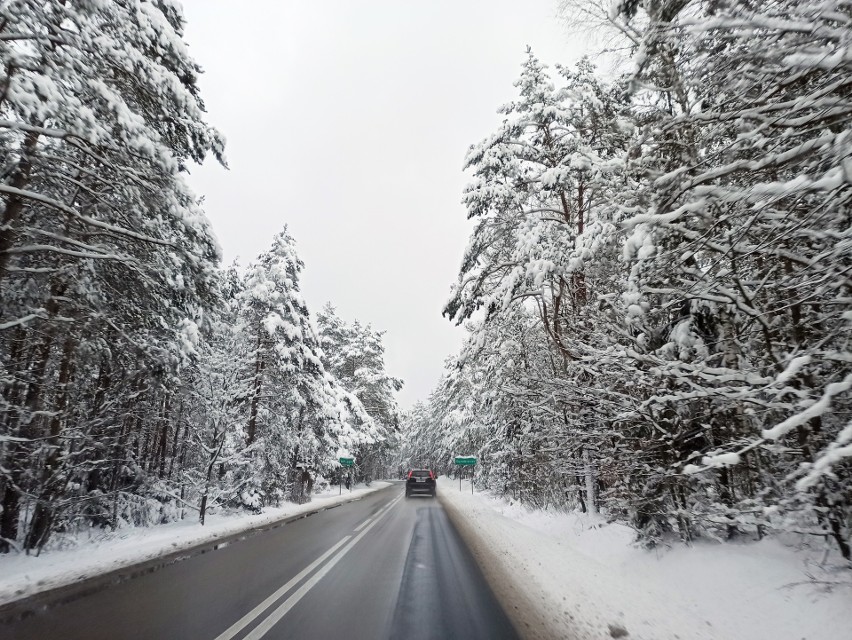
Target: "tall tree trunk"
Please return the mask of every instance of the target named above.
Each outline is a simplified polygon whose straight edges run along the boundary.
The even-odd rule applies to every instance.
[[[265,365],[260,350],[261,342],[260,333],[258,330],[258,335],[256,357],[253,393],[250,406],[250,413],[247,431],[247,445],[252,445],[256,437],[257,419],[260,395],[262,387],[262,376]]]
[[[583,459],[585,479],[585,487],[587,507],[590,514],[597,514],[597,508],[596,485],[594,465],[588,447],[584,446],[583,451]]]
[[[159,460],[159,478],[165,478],[166,458],[167,449],[168,447],[169,424],[170,399],[166,397],[163,408],[161,420],[162,427],[160,437]]]
[[[50,421],[48,445],[50,449],[45,459],[42,471],[41,491],[36,503],[33,516],[24,543],[24,550],[40,549],[47,541],[55,515],[55,507],[54,503],[58,493],[57,465],[61,449],[60,434],[68,403],[68,387],[73,369],[72,357],[77,343],[75,336],[69,336],[64,343],[58,383],[57,397],[54,409],[54,415]]]
[[[175,430],[172,448],[172,453],[169,463],[168,476],[167,474],[168,479],[172,479],[175,463],[177,460],[179,452],[179,447],[184,406],[184,402],[181,402],[175,425]],[[186,428],[184,428],[184,436],[185,438]]]
[[[204,487],[199,508],[199,516],[200,524],[204,526],[205,520],[212,474],[213,469],[221,453],[225,439],[225,432],[219,433],[217,429],[214,429],[214,434],[210,448],[211,453],[207,464]]]
[[[577,271],[572,275],[573,285],[573,298],[575,302],[575,309],[579,310],[586,304],[588,296],[584,271]],[[578,237],[584,233],[585,186],[581,181],[577,188],[577,233]]]
[[[4,479],[2,506],[2,513],[0,513],[0,553],[8,553],[17,538],[19,511],[20,507],[19,493],[19,487],[15,486],[11,474]]]
[[[7,553],[16,539],[19,508],[19,488],[15,485],[13,469],[17,462],[17,449],[21,446],[12,440],[0,449],[3,455],[0,461],[7,474],[0,478],[0,508],[0,553]],[[13,436],[19,436],[20,406],[24,385],[16,379],[4,387],[3,394],[8,409],[3,413],[4,433]],[[10,370],[17,371],[24,371],[28,368],[26,355],[27,331],[20,326],[16,331],[18,336],[11,340],[10,356],[8,361]]]
[[[56,332],[56,325],[48,320],[42,339],[36,347],[24,401],[24,410],[19,431],[22,442],[10,449],[9,461],[11,468],[4,495],[4,506],[8,505],[9,511],[4,510],[0,530],[0,537],[9,540],[17,540],[22,492],[26,489],[24,471],[32,466],[34,452],[31,445],[38,437],[39,424],[42,420],[37,414],[41,404],[41,400],[47,380],[47,371]],[[46,305],[48,316],[52,317],[57,313],[59,305],[55,298],[64,292],[65,286],[55,283],[52,288],[50,297]],[[8,495],[17,493],[17,496]]]

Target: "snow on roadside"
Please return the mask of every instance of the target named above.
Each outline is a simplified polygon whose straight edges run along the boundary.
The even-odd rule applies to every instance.
[[[200,525],[196,518],[191,517],[181,521],[157,526],[126,529],[105,533],[86,539],[62,540],[64,548],[47,550],[37,557],[20,554],[0,555],[0,605],[88,578],[150,560],[205,543],[267,525],[288,517],[335,505],[382,489],[391,483],[375,481],[368,487],[356,485],[351,492],[344,490],[340,496],[337,487],[314,495],[312,502],[301,505],[289,503],[277,508],[266,508],[258,515],[212,514],[207,516],[205,526]]]
[[[578,640],[619,637],[653,640],[819,640],[848,637],[852,628],[852,581],[848,569],[821,569],[808,553],[790,548],[773,539],[743,544],[702,544],[650,552],[633,546],[633,532],[627,527],[580,514],[533,511],[511,501],[481,493],[471,496],[469,482],[464,483],[462,492],[451,478],[439,479],[439,495],[451,512],[476,555],[496,564],[499,574],[518,582],[518,593],[535,595],[526,603],[547,630],[531,637],[568,637]],[[820,582],[834,584],[829,591]]]

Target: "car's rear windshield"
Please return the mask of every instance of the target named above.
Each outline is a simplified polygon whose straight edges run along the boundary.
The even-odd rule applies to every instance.
[[[425,477],[429,477],[430,475],[430,471],[428,470],[412,470],[411,472],[411,476],[420,478]]]

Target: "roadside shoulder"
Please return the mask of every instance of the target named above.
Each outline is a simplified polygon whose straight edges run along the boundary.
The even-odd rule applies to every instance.
[[[481,495],[473,496],[445,481],[439,488],[438,494],[454,524],[474,554],[495,594],[523,637],[529,640],[568,638],[575,640],[603,640],[622,637],[649,640],[675,640],[687,637],[691,640],[730,640],[734,637],[711,627],[692,612],[640,585],[633,584],[617,571],[574,549],[560,540],[498,513],[485,504]]]
[[[452,488],[445,485],[438,491],[437,495],[454,526],[461,536],[476,560],[488,583],[506,613],[512,621],[519,635],[526,640],[550,640],[561,637],[565,626],[541,610],[540,604],[547,595],[537,589],[530,591],[528,581],[521,581],[512,573],[516,563],[509,557],[510,551],[494,544],[480,529],[481,523],[475,518],[469,517],[458,503],[448,498],[447,494],[452,492]]]
[[[340,495],[321,495],[305,505],[290,504],[255,515],[223,517],[214,523],[204,526],[194,523],[174,523],[120,532],[106,540],[91,540],[73,548],[47,552],[38,557],[18,555],[0,556],[0,620],[20,615],[22,610],[33,610],[48,602],[72,600],[108,586],[218,548],[250,536],[355,500],[392,486],[386,482],[373,482],[371,486]]]

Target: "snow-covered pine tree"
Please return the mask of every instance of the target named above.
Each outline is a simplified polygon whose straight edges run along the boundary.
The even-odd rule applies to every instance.
[[[629,221],[634,231],[625,251],[633,266],[627,306],[637,332],[637,369],[652,369],[667,388],[643,405],[672,436],[665,481],[676,491],[675,508],[699,520],[704,529],[723,529],[729,536],[744,525],[792,527],[831,537],[845,558],[849,559],[849,417],[852,383],[849,349],[849,177],[851,102],[847,89],[851,63],[844,54],[852,21],[848,8],[829,2],[781,2],[768,3],[630,2],[616,6],[616,19],[640,19],[642,40],[636,59],[636,100],[647,118],[634,167],[642,173],[644,209]],[[768,505],[788,518],[763,518]]]
[[[318,325],[324,365],[346,391],[357,397],[373,421],[377,432],[382,437],[377,442],[366,444],[354,452],[358,462],[358,475],[367,478],[384,477],[390,470],[390,452],[397,445],[400,411],[393,393],[402,389],[403,381],[390,375],[385,371],[383,334],[357,321],[350,324],[343,321],[329,303],[318,315]]]
[[[196,82],[198,71],[182,40],[183,20],[178,6],[167,1],[128,3],[48,3],[17,0],[0,7],[0,141],[4,164],[0,181],[2,224],[0,231],[0,329],[3,399],[2,446],[2,517],[0,521],[0,548],[7,549],[21,539],[26,549],[43,546],[57,516],[83,504],[88,516],[104,522],[111,518],[105,495],[115,496],[121,485],[138,490],[146,472],[163,468],[170,425],[169,377],[192,349],[201,309],[210,302],[218,251],[203,215],[180,177],[186,160],[200,160],[210,151],[221,158],[222,138],[205,124]],[[18,528],[22,500],[30,501],[33,513],[24,536]]]
[[[595,77],[593,66],[584,59],[573,69],[559,69],[561,84],[557,90],[543,65],[529,50],[517,85],[521,97],[501,109],[507,117],[497,132],[469,151],[466,166],[474,172],[474,181],[464,192],[469,216],[478,220],[463,261],[461,272],[444,313],[460,322],[482,310],[482,328],[505,314],[517,314],[519,309],[536,310],[541,328],[557,351],[554,370],[545,374],[547,379],[561,379],[550,413],[571,416],[576,422],[568,429],[573,439],[566,449],[580,452],[588,509],[596,509],[595,434],[601,429],[600,416],[579,391],[593,378],[584,360],[591,337],[599,331],[597,298],[612,292],[617,252],[614,197],[624,184],[621,168],[630,129],[622,117],[617,88],[606,86]]]
[[[380,436],[360,401],[345,389],[323,365],[319,338],[299,289],[299,278],[303,265],[296,253],[293,239],[286,230],[275,236],[271,249],[249,267],[244,280],[244,289],[240,294],[242,324],[251,360],[253,385],[250,392],[246,434],[247,444],[255,449],[252,473],[256,483],[252,500],[259,506],[280,501],[288,491],[295,500],[309,499],[305,484],[318,474],[327,474],[337,466],[337,453],[340,448],[348,449],[375,441]]]
[[[242,283],[235,266],[222,273],[221,305],[208,313],[205,325],[204,339],[198,349],[198,358],[183,372],[182,419],[176,426],[177,430],[184,429],[185,439],[179,478],[182,504],[197,499],[200,523],[204,524],[208,507],[240,505],[252,502],[245,493],[251,477],[252,448],[246,444],[246,418],[248,414],[248,402],[254,381],[250,374],[252,361],[239,321],[239,299]]]

